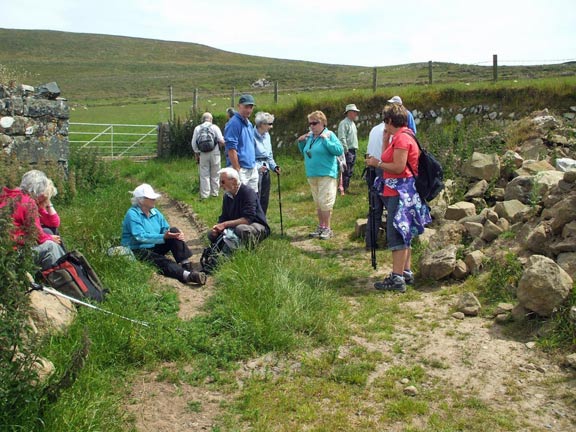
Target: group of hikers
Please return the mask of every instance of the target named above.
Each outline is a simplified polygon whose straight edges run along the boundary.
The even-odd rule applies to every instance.
[[[280,176],[282,171],[274,160],[270,134],[275,116],[266,112],[257,112],[254,126],[250,120],[255,104],[253,95],[245,94],[240,96],[236,110],[229,108],[224,133],[214,124],[211,113],[204,113],[200,124],[194,130],[191,145],[199,165],[200,199],[218,197],[220,188],[224,192],[221,215],[208,233],[208,238],[213,245],[223,236],[232,236],[240,244],[252,247],[270,235],[270,228],[266,219],[272,174]],[[368,218],[376,218],[379,227],[383,209],[387,209],[386,227],[387,245],[392,252],[392,273],[382,281],[375,284],[377,290],[405,292],[406,286],[415,282],[411,267],[411,241],[430,221],[428,208],[418,195],[415,186],[420,151],[415,138],[416,129],[412,115],[403,105],[399,96],[394,96],[383,108],[381,123],[371,130],[365,160],[369,190],[374,204]],[[356,123],[360,111],[355,104],[347,104],[336,134],[329,130],[326,115],[321,111],[314,111],[307,116],[309,130],[297,139],[316,210],[318,225],[308,236],[321,240],[330,239],[334,234],[331,227],[332,212],[338,189],[345,194],[349,189],[358,149]],[[194,270],[190,259],[192,255],[183,233],[176,227],[171,226],[155,204],[160,195],[149,184],[144,183],[133,189],[131,204],[123,220],[121,242],[137,259],[155,264],[161,274],[187,284],[205,285],[207,277],[204,269]],[[4,188],[0,198],[0,208],[11,205],[14,229],[12,233],[16,245],[22,244],[27,231],[33,230],[37,265],[43,270],[52,266],[66,253],[57,231],[60,222],[51,200],[57,192],[51,180],[42,171],[32,170],[24,174],[20,187],[13,189]],[[376,235],[367,228],[366,247],[376,248]],[[227,167],[221,168],[220,155],[224,148]],[[166,257],[169,251],[174,259]]]

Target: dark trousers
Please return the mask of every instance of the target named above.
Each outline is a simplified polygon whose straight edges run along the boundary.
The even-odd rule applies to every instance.
[[[258,188],[259,200],[265,215],[267,213],[267,209],[269,204],[269,198],[271,186],[271,174],[269,170],[263,173],[259,172],[259,181]]]
[[[153,263],[159,270],[162,275],[179,280],[184,283],[184,270],[178,263],[191,257],[192,253],[184,241],[173,239],[167,239],[165,243],[156,245],[152,248],[146,249],[139,249],[133,250],[134,255],[140,260]],[[165,256],[169,252],[171,252],[176,262]]]
[[[347,191],[353,174],[354,167],[356,160],[356,149],[350,149],[345,153],[346,165],[347,165],[345,170],[343,173],[343,186],[345,191]]]

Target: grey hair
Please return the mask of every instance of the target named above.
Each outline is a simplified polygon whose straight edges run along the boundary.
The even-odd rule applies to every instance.
[[[258,126],[263,123],[270,124],[274,122],[275,116],[267,112],[258,112],[255,116],[255,122],[256,126]]]
[[[235,112],[234,108],[230,107],[226,109],[226,115],[230,118],[234,116]]]
[[[228,179],[232,180],[233,179],[237,181],[237,183],[241,183],[240,182],[239,174],[237,170],[231,167],[226,167],[219,170],[218,173],[220,175],[224,174],[227,178]]]
[[[202,122],[210,121],[211,122],[213,121],[213,117],[211,113],[207,112],[205,112],[202,116]]]
[[[140,206],[142,202],[143,202],[145,198],[143,197],[134,197],[134,195],[131,199],[131,202],[132,206]]]
[[[23,175],[20,186],[21,190],[27,193],[32,197],[36,199],[41,195],[46,194],[49,187],[49,180],[45,173],[41,171],[37,170],[30,170]]]

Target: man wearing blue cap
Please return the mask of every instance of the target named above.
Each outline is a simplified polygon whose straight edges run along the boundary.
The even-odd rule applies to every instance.
[[[247,185],[258,193],[258,184],[259,176],[256,167],[254,127],[249,118],[252,113],[254,106],[254,97],[248,93],[240,96],[238,104],[238,110],[230,119],[225,128],[224,136],[226,153],[227,165],[232,167],[238,171],[241,183]]]

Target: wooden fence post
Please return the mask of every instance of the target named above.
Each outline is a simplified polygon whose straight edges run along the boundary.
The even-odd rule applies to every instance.
[[[278,81],[275,81],[274,88],[274,103],[277,104],[278,104]]]
[[[429,84],[432,84],[433,80],[432,67],[432,61],[429,61],[428,64],[428,76]]]
[[[196,88],[194,89],[193,102],[193,107],[194,117],[196,117],[198,112],[198,88]]]
[[[373,81],[372,85],[373,89],[373,92],[376,92],[377,88],[377,67],[374,67],[373,70]]]
[[[498,70],[497,62],[498,64],[497,58],[497,54],[494,54],[493,57],[493,81],[495,81],[495,83],[498,79]]]
[[[170,117],[170,121],[173,122],[174,120],[173,101],[173,87],[171,84],[169,87],[169,99]]]
[[[234,86],[232,89],[231,99],[231,103],[230,106],[233,107],[235,107],[236,94],[236,90]]]

